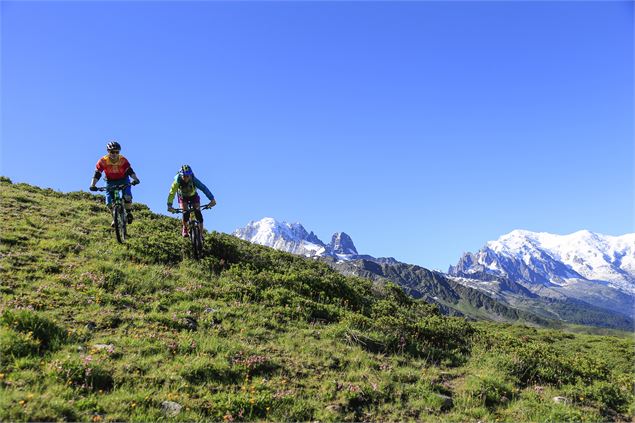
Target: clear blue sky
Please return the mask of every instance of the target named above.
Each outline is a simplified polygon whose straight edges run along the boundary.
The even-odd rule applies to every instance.
[[[164,214],[169,183],[182,163],[189,163],[217,197],[218,206],[206,214],[207,228],[228,232],[265,216],[300,223],[327,242],[335,230],[349,233],[362,253],[390,257],[444,271],[464,253],[516,228],[564,234],[586,229],[615,236],[634,231],[634,154],[633,3],[629,1],[587,2],[560,1],[324,2],[121,2],[1,2],[1,173],[15,180],[64,191],[87,190],[95,164],[109,139],[118,139],[142,182],[134,191],[135,199]]]

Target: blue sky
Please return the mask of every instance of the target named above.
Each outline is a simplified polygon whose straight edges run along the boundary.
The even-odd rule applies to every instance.
[[[218,206],[206,214],[207,228],[227,232],[265,216],[300,223],[327,242],[336,230],[350,234],[361,253],[386,256],[444,271],[465,251],[473,251],[515,228],[564,234],[586,229],[615,236],[634,231],[634,164],[633,3],[629,1],[591,2],[556,1],[322,2],[148,2],[30,2],[1,2],[1,98],[2,116],[0,173],[15,180],[66,191],[87,190],[94,166],[109,139],[118,139],[142,182],[134,191],[135,199],[164,214],[169,183],[182,163],[189,163],[217,197]]]

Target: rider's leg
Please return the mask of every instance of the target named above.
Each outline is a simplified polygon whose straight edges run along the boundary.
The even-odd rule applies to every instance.
[[[106,206],[110,214],[112,215],[113,207],[114,195],[112,191],[106,191]],[[108,187],[112,186],[112,183],[108,181],[106,185]],[[114,218],[111,222],[111,227],[115,226]]]
[[[128,224],[132,223],[133,219],[133,215],[131,210],[132,202],[127,200],[125,196],[124,198],[124,206],[126,210],[127,222]]]
[[[196,194],[192,199],[192,203],[195,210],[196,217],[199,223],[199,230],[202,237],[203,235],[203,217],[202,213],[200,209],[200,198],[198,194]]]
[[[189,235],[187,223],[188,217],[189,219],[189,213],[187,219],[184,212],[183,216],[182,223],[182,236],[184,237],[188,237]]]
[[[112,204],[107,204],[107,207],[109,212],[112,217],[113,213],[113,204],[111,203]],[[115,224],[114,217],[113,215],[113,218],[111,222],[110,226],[114,228]]]
[[[189,237],[188,228],[189,212],[185,211],[184,211],[182,215],[182,236],[184,237]],[[186,201],[180,196],[178,196],[179,207],[183,210],[186,210]]]
[[[131,210],[132,202],[132,198],[131,187],[128,187],[123,190],[124,207],[125,206],[127,218],[127,222],[128,224],[132,223],[133,219],[132,211]]]
[[[203,222],[203,217],[199,207],[195,211],[197,218],[201,235],[203,235],[203,231],[204,227]]]

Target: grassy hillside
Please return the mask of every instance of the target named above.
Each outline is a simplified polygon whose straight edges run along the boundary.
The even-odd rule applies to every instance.
[[[473,323],[441,315],[436,307],[410,298],[394,285],[374,286],[369,280],[343,276],[325,264],[251,244],[225,234],[207,234],[204,260],[190,260],[177,220],[152,213],[144,205],[136,205],[135,221],[129,228],[130,239],[124,246],[116,243],[110,229],[102,198],[79,192],[65,194],[0,179],[2,221],[0,228],[0,421],[152,421],[157,419],[232,421],[258,420],[295,421],[423,420],[460,421],[630,421],[635,411],[633,391],[634,338],[577,334],[490,323]],[[213,227],[213,211],[207,215],[207,227]]]

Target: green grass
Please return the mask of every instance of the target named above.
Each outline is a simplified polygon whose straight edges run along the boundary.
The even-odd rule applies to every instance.
[[[204,260],[191,260],[188,243],[179,236],[179,221],[153,213],[137,203],[129,241],[121,246],[114,239],[101,197],[79,192],[65,194],[0,178],[2,222],[0,230],[0,421],[230,421],[270,420],[275,421],[629,421],[634,417],[634,341],[631,333],[585,334],[443,317],[435,306],[413,300],[394,285],[373,285],[371,281],[339,275],[325,264],[251,244],[226,234],[207,233]],[[177,402],[183,408],[173,417],[163,410],[165,401]],[[211,213],[206,226],[214,227]],[[557,404],[553,397],[566,398]]]

